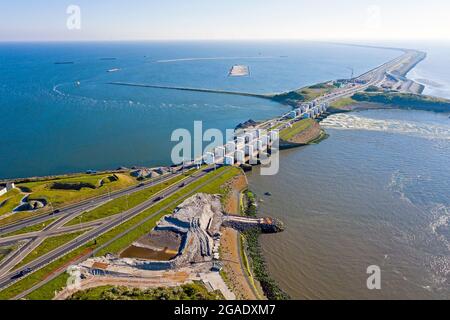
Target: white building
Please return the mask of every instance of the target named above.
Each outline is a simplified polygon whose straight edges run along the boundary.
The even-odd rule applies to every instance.
[[[226,154],[230,154],[234,153],[236,149],[236,145],[235,142],[228,142],[225,146]]]
[[[245,148],[245,155],[251,156],[252,154],[253,156],[254,150],[254,146],[252,145],[246,145]]]
[[[247,143],[251,142],[254,138],[253,132],[247,132],[245,135],[245,143]]]
[[[279,135],[278,131],[270,131],[270,140],[272,143],[278,140],[279,139]]]
[[[296,111],[292,111],[288,113],[287,116],[288,118],[292,119],[296,118],[297,114]]]
[[[267,134],[267,130],[262,129],[258,129],[257,132],[257,138],[261,138],[263,136]]]
[[[214,153],[210,152],[206,152],[204,158],[205,163],[209,165],[214,164],[215,161],[215,157]]]
[[[242,147],[245,143],[245,137],[240,136],[236,138],[236,148],[238,149],[242,148]]]
[[[257,142],[257,150],[264,150],[265,145],[263,143],[262,139],[258,139]]]
[[[225,156],[224,159],[224,164],[227,166],[233,166],[234,164],[234,157],[230,156]]]
[[[218,157],[224,157],[225,155],[225,147],[219,146],[221,147],[216,147],[215,150],[215,156]]]
[[[15,188],[15,184],[13,183],[8,183],[5,185],[0,185],[0,196],[4,195],[5,194],[9,191]]]
[[[237,163],[244,163],[245,159],[245,155],[244,151],[240,150],[237,150],[235,153],[235,159]]]
[[[260,139],[262,142],[264,147],[268,145],[269,143],[269,137],[266,135],[262,135],[260,138]]]

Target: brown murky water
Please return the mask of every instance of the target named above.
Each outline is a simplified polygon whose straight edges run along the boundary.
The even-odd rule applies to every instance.
[[[134,258],[148,260],[167,261],[177,256],[184,237],[182,234],[166,230],[154,230],[140,238],[137,242],[138,245],[132,245],[123,251],[119,256],[123,258]]]
[[[133,258],[147,260],[163,261],[167,261],[173,259],[179,252],[168,249],[160,250],[155,250],[134,246],[130,246],[121,253],[120,256],[122,258]]]
[[[450,299],[450,121],[447,115],[419,111],[380,110],[348,115],[326,128],[331,137],[319,144],[281,153],[280,173],[274,176],[260,176],[256,170],[249,177],[250,186],[263,201],[259,207],[261,215],[270,215],[284,221],[287,228],[285,232],[275,235],[261,237],[261,242],[271,275],[294,299]],[[381,290],[367,290],[367,267],[377,264],[381,269]],[[272,192],[272,197],[263,196],[265,192]]]

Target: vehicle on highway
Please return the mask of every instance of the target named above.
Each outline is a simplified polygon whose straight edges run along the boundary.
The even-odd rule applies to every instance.
[[[21,270],[19,273],[12,277],[13,279],[17,279],[23,277],[28,274],[32,272],[32,269],[31,268],[28,268]]]
[[[154,201],[154,202],[158,202],[164,199],[164,196],[161,196],[157,197]]]
[[[186,183],[182,183],[179,187],[180,188],[182,188],[186,186]]]

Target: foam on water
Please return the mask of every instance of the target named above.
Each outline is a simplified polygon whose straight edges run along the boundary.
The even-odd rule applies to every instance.
[[[329,117],[320,124],[327,128],[349,130],[362,130],[375,131],[407,135],[435,140],[450,140],[450,124],[431,124],[422,122],[407,120],[385,119],[375,119],[363,116],[357,113],[351,114],[337,114]]]

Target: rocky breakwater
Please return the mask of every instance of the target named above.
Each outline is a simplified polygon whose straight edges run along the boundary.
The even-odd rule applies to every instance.
[[[272,218],[267,217],[263,218],[257,218],[240,216],[228,215],[224,217],[223,226],[232,228],[237,230],[241,232],[244,232],[252,229],[256,229],[263,233],[269,234],[283,232],[285,228],[284,224],[279,220]]]

